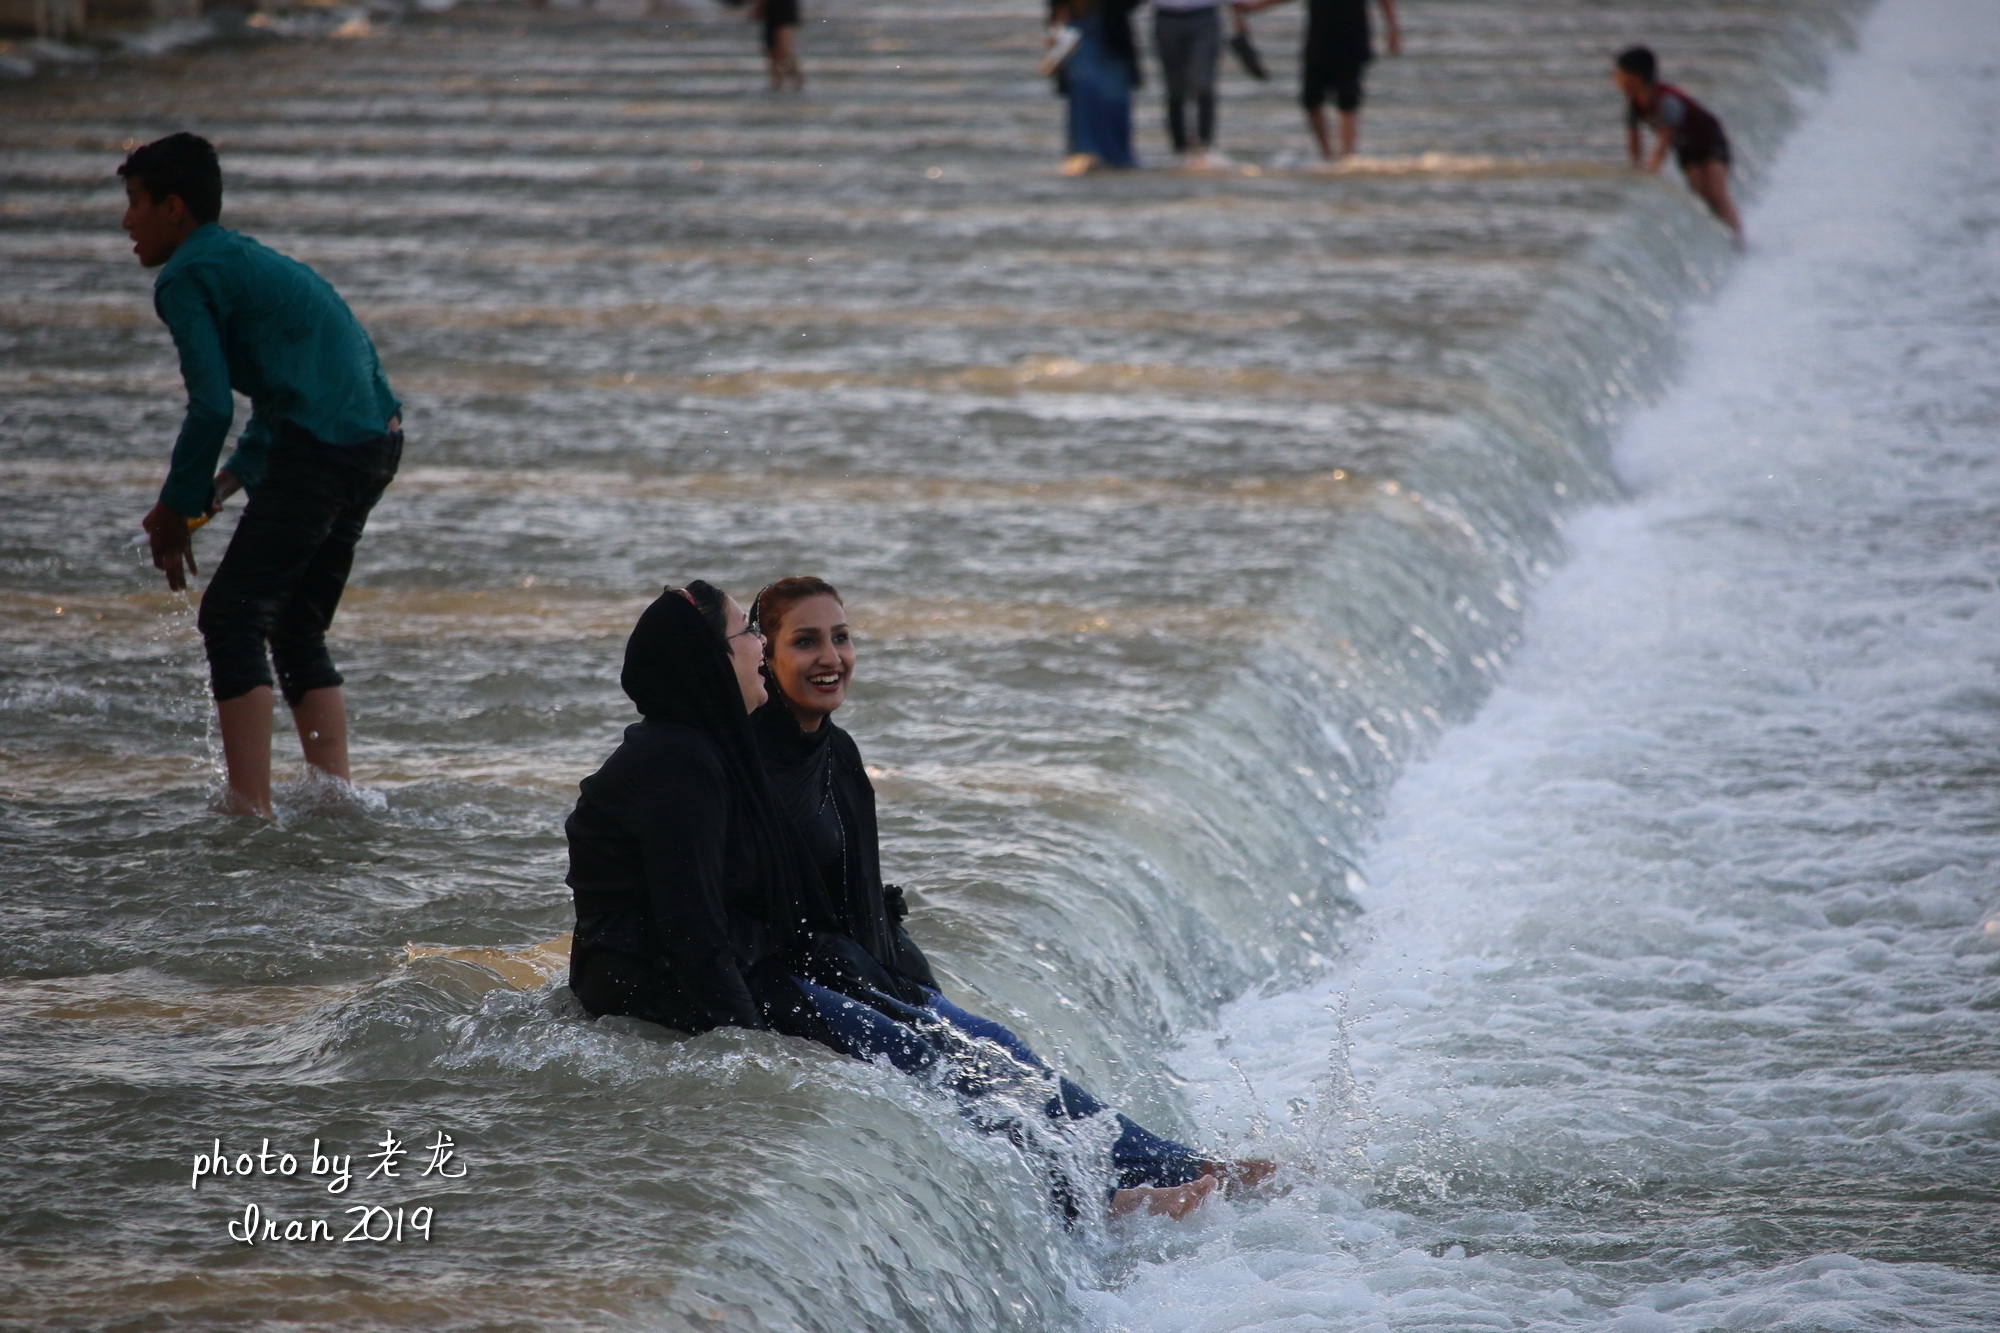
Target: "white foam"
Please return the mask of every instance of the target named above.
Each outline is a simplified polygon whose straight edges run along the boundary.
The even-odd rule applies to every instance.
[[[2000,900],[1986,760],[2000,727],[2000,585],[1989,554],[2000,481],[1986,465],[2000,411],[1996,246],[2000,24],[1981,0],[1889,0],[1787,151],[1749,223],[1752,251],[1714,305],[1693,319],[1682,386],[1628,428],[1618,458],[1636,498],[1573,525],[1573,561],[1539,593],[1523,650],[1487,707],[1398,785],[1369,866],[1371,936],[1323,987],[1243,1000],[1181,1053],[1181,1070],[1211,1089],[1211,1130],[1243,1140],[1272,1123],[1271,1147],[1318,1173],[1283,1201],[1239,1207],[1138,1265],[1129,1284],[1082,1298],[1104,1327],[1163,1330],[1542,1326],[1622,1329],[1964,1327],[2000,1312],[2000,1282],[1960,1268],[1951,1214],[1916,1197],[1938,1183],[1985,1181],[2000,1095],[1989,1013],[1996,961],[1982,924]],[[1866,1256],[1881,1227],[1905,1228],[1894,1264]],[[1761,1231],[1733,1217],[1769,1206],[1775,1220]]]

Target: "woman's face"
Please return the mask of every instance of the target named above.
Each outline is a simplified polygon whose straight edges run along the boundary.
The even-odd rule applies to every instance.
[[[747,614],[733,598],[725,598],[725,613],[727,632],[726,644],[746,711],[753,711],[765,702],[767,695],[759,668],[764,652],[762,635],[748,627]]]
[[[783,616],[781,625],[775,626],[767,648],[770,670],[802,730],[816,731],[822,720],[843,705],[856,660],[851,633],[840,601],[822,593],[795,604]]]

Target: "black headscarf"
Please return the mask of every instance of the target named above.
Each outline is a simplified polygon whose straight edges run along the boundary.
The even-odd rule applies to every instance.
[[[644,717],[681,723],[702,733],[714,746],[724,770],[732,816],[732,836],[758,869],[755,879],[763,895],[760,916],[779,932],[790,926],[801,940],[811,932],[834,928],[834,915],[802,840],[779,805],[759,756],[725,641],[687,592],[669,588],[644,611],[626,645],[620,683]]]

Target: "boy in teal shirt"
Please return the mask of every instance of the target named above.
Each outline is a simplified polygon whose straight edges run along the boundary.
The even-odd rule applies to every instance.
[[[219,161],[207,140],[182,132],[135,149],[119,169],[129,198],[124,223],[142,265],[158,269],[154,307],[173,335],[189,402],[159,501],[144,521],[155,565],[178,591],[195,568],[190,524],[211,514],[239,487],[250,490],[249,503],[201,602],[199,618],[221,725],[232,810],[269,816],[273,676],[291,708],[308,765],[343,782],[349,779],[343,682],[324,645],[367,517],[397,469],[402,445],[400,411],[366,333],[336,292],[310,268],[219,225],[222,189]],[[252,413],[226,465],[215,470],[234,415],[233,390],[250,398]]]

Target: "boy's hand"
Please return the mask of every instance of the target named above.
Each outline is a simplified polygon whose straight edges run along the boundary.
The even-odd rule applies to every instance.
[[[217,472],[208,511],[210,517],[220,512],[226,500],[242,489],[242,482],[232,473],[225,469]]]
[[[186,517],[162,502],[156,504],[141,523],[148,535],[154,566],[165,574],[169,588],[177,592],[186,589],[186,574],[198,574],[192,548],[192,540]]]

